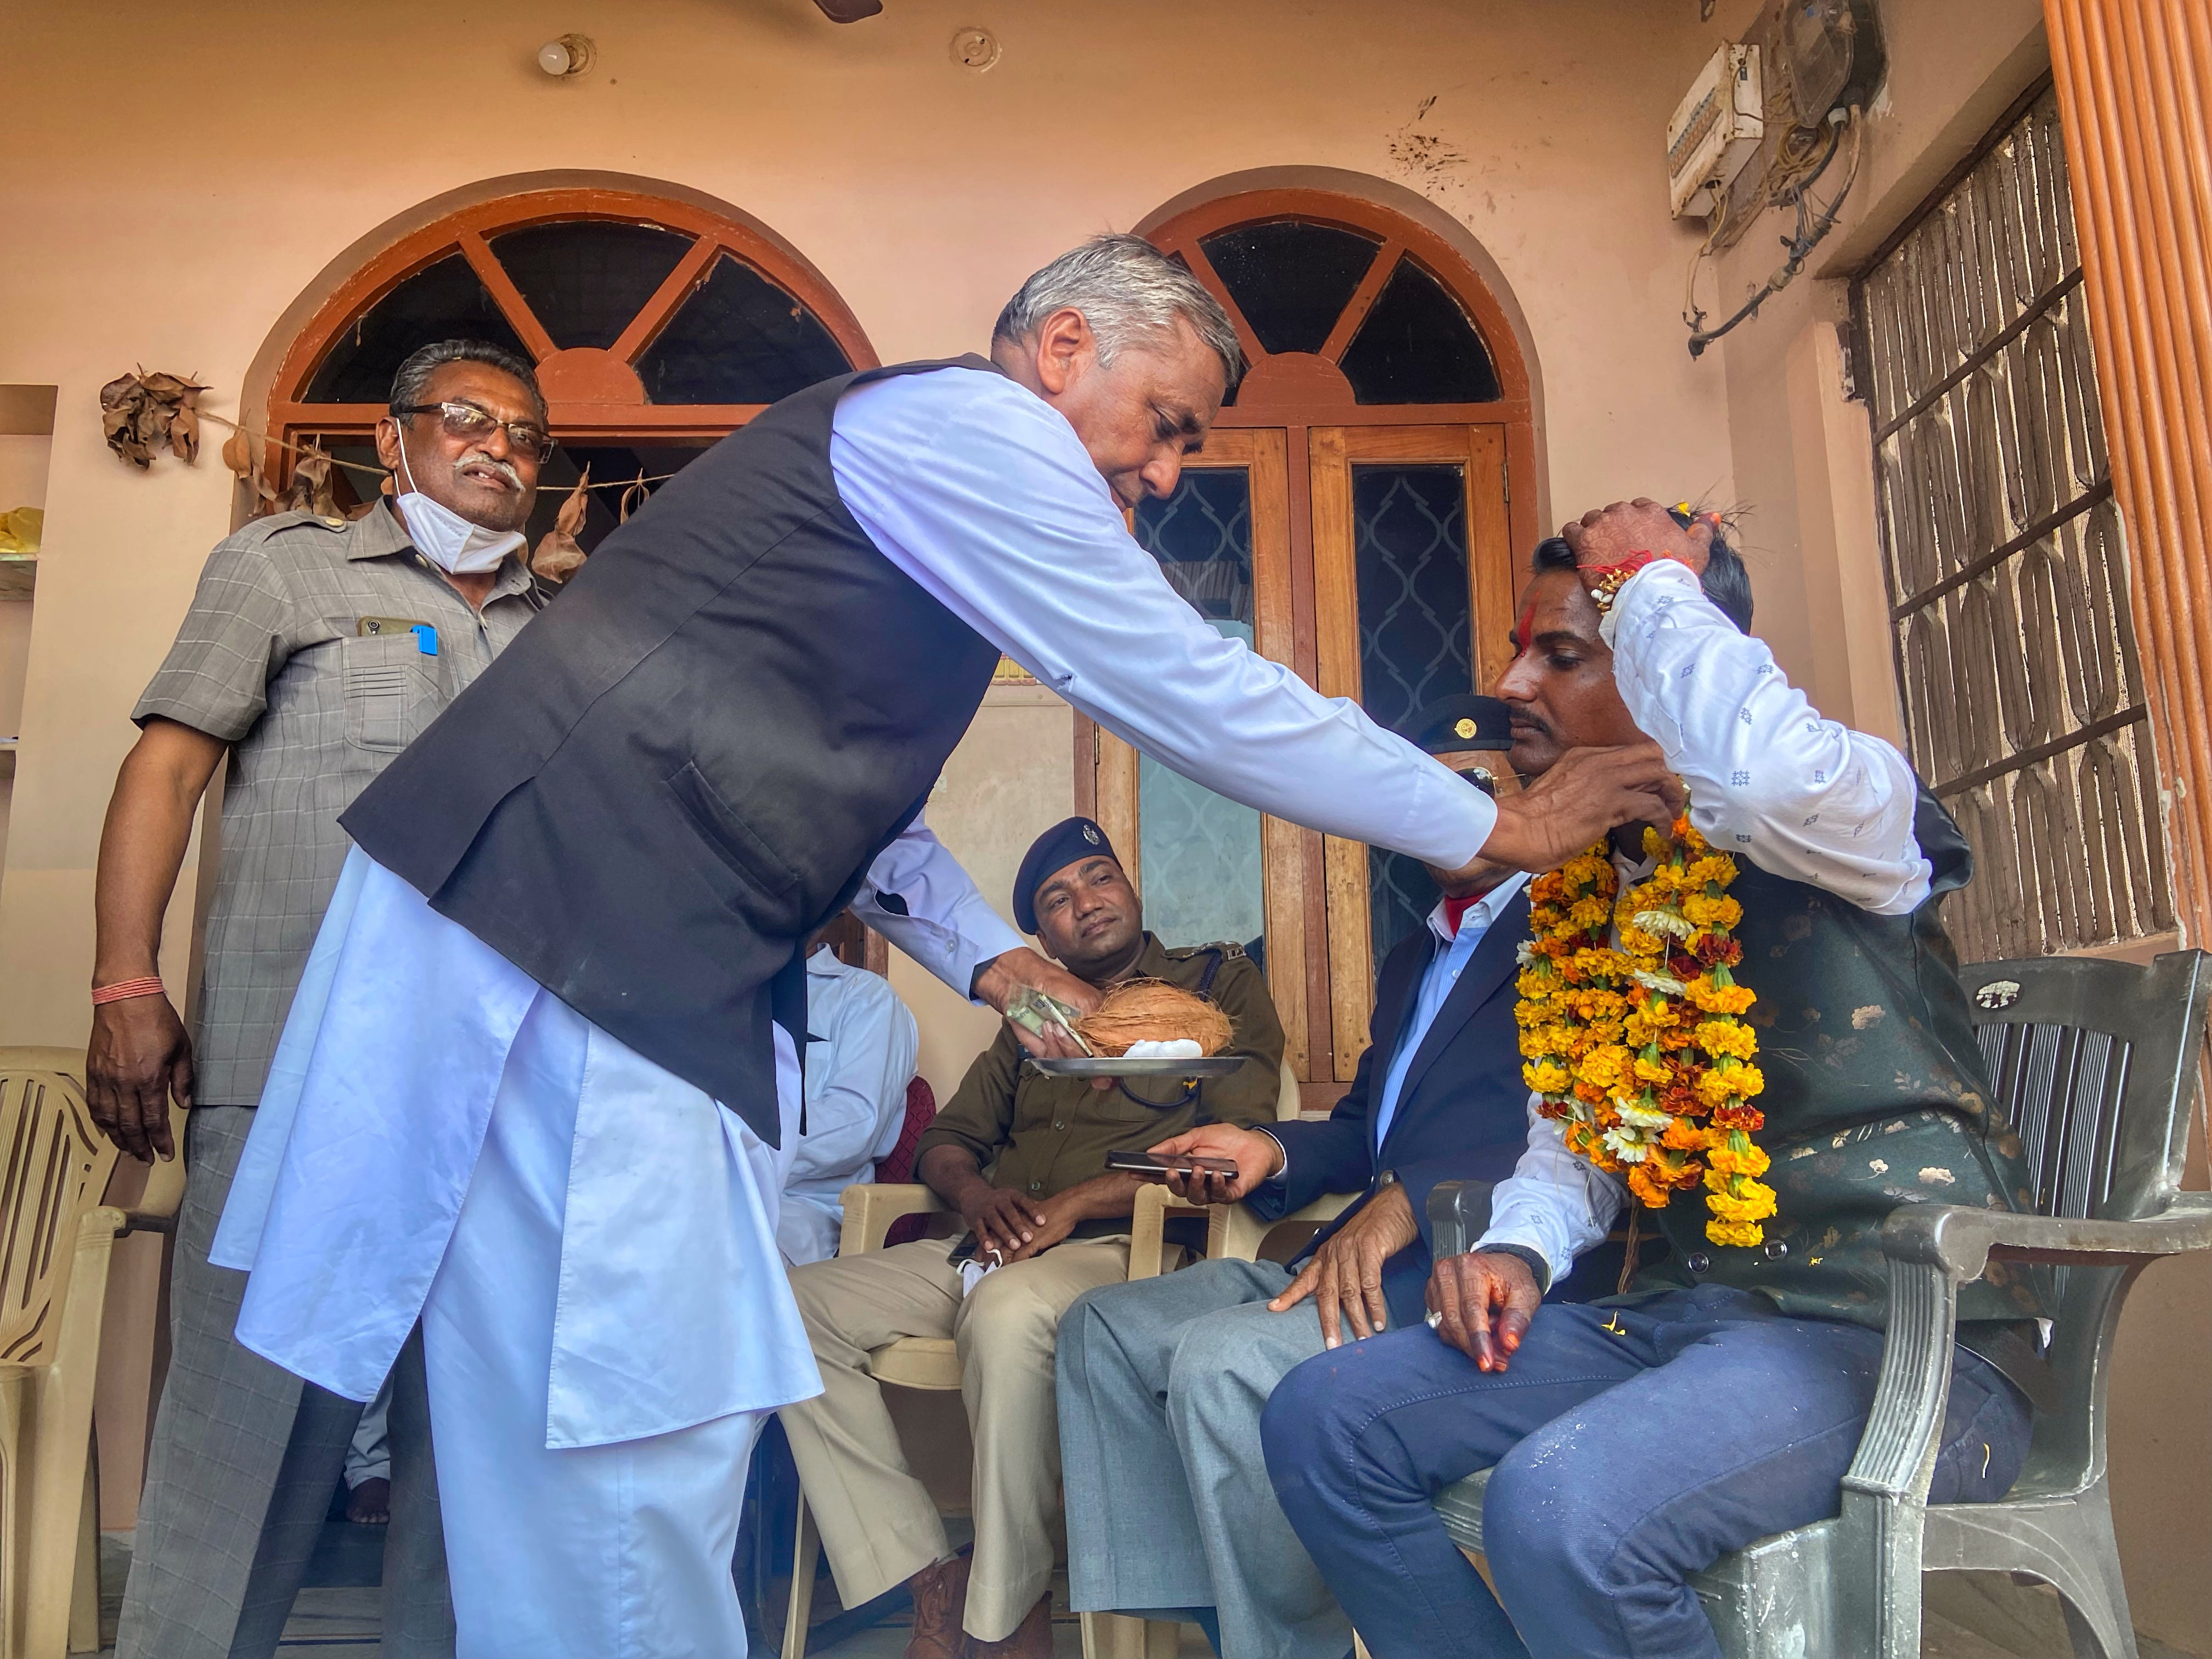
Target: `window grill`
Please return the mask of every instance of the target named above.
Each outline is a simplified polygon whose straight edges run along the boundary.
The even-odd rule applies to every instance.
[[[1862,374],[1875,418],[1876,485],[1899,681],[1913,765],[1960,823],[1977,856],[1978,875],[1948,916],[1962,954],[1972,960],[2051,953],[2137,938],[2173,927],[2149,728],[2128,600],[2124,534],[2112,488],[2056,97],[2046,88],[1853,286]]]

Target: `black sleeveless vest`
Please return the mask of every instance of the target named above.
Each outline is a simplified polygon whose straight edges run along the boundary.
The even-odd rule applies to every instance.
[[[1880,1327],[1887,1316],[1887,1272],[1879,1238],[1881,1222],[1899,1203],[1928,1202],[2003,1209],[2032,1207],[2019,1137],[1995,1104],[1939,906],[1944,895],[1968,883],[1972,854],[1949,815],[1923,787],[1916,814],[1915,836],[1933,867],[1930,896],[1910,915],[1879,917],[1820,889],[1771,874],[1737,852],[1742,960],[1735,976],[1759,995],[1747,1018],[1757,1031],[1765,1128],[1755,1138],[1770,1157],[1778,1208],[1759,1248],[1717,1247],[1706,1240],[1702,1190],[1644,1215],[1672,1247],[1667,1258],[1638,1275],[1634,1292],[1716,1283],[1762,1294],[1790,1317],[1831,1318]],[[1993,1261],[1984,1279],[1960,1287],[1960,1340],[2018,1376],[2012,1327],[2044,1311],[2031,1275]]]
[[[770,1022],[804,1024],[799,942],[849,901],[869,863],[918,810],[987,690],[999,653],[883,556],[837,498],[830,456],[834,408],[848,386],[957,365],[924,362],[839,377],[786,398],[690,465],[602,545],[558,599],[362,793],[340,821],[362,848],[587,1019],[736,1111],[765,1141],[779,1144]],[[997,372],[974,356],[956,366]]]

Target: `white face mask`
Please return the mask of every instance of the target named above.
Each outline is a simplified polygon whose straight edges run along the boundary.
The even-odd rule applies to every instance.
[[[472,523],[451,509],[416,489],[404,447],[403,425],[397,428],[401,470],[409,487],[394,498],[418,553],[452,574],[481,574],[495,571],[507,556],[525,547],[526,539],[520,531],[495,532]]]

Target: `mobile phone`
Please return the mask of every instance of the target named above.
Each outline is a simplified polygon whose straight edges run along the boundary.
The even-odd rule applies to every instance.
[[[1115,1151],[1106,1154],[1105,1167],[1110,1170],[1123,1170],[1158,1178],[1172,1173],[1185,1176],[1209,1174],[1233,1179],[1238,1173],[1238,1166],[1232,1159],[1186,1155],[1164,1155],[1144,1152]]]

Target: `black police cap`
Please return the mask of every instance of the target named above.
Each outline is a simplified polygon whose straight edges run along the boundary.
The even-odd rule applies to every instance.
[[[1499,699],[1468,693],[1443,696],[1420,708],[1401,728],[1401,735],[1427,753],[1438,754],[1472,750],[1507,750],[1512,746],[1510,706]]]

